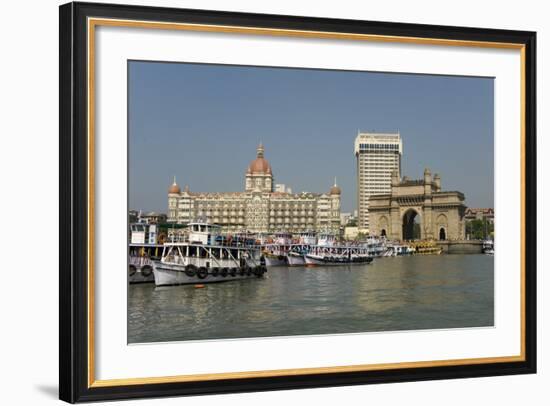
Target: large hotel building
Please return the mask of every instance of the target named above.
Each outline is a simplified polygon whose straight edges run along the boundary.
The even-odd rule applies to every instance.
[[[402,141],[399,133],[387,133],[359,132],[355,140],[355,146],[354,150],[357,162],[357,188],[358,222],[359,231],[364,232],[369,232],[369,197],[373,195],[388,194],[391,192],[391,186],[392,172],[397,169],[399,176],[401,173],[401,159],[403,151]]]
[[[313,193],[305,192],[294,194],[282,185],[275,191],[274,179],[271,166],[264,156],[264,147],[260,144],[257,149],[257,156],[246,169],[244,191],[240,192],[207,193],[191,192],[187,186],[181,191],[175,180],[168,192],[168,221],[183,224],[200,219],[221,225],[225,232],[253,232],[258,233],[323,231],[338,233],[340,224],[340,204],[341,190],[335,183],[327,193]]]

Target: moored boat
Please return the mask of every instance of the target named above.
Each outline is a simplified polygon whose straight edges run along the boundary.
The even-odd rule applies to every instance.
[[[157,228],[156,224],[137,223],[130,224],[130,236],[128,266],[128,279],[129,283],[135,283],[154,282],[153,269],[153,260],[160,259],[163,247],[163,245],[158,243],[159,237],[157,233]]]
[[[495,251],[494,250],[494,241],[492,240],[484,240],[483,242],[483,246],[482,250],[484,254],[489,255],[494,255]]]
[[[443,249],[443,248],[439,246],[433,241],[420,241],[418,242],[411,243],[411,247],[414,255],[440,255]]]
[[[306,252],[299,250],[292,250],[288,253],[287,257],[287,261],[289,266],[301,266],[305,264],[305,261],[304,256]]]
[[[372,262],[373,258],[366,246],[347,246],[313,246],[308,253],[304,255],[305,264],[310,266],[321,265],[329,266],[332,265],[345,265],[368,264]]]
[[[276,233],[273,242],[263,245],[263,255],[265,258],[266,266],[287,266],[287,255],[291,248],[292,244],[292,235],[289,233],[279,232],[281,233]]]
[[[156,286],[220,282],[262,277],[266,271],[265,262],[257,246],[237,245],[221,245],[217,243],[220,227],[204,223],[190,223],[189,242],[165,242],[161,259],[153,261],[153,271]]]

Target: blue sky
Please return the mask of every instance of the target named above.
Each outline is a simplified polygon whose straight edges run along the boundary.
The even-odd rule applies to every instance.
[[[350,211],[356,208],[356,178],[353,148],[357,131],[400,132],[403,140],[402,175],[420,179],[425,167],[442,176],[442,189],[462,191],[466,196],[466,204],[471,207],[493,207],[494,167],[494,86],[492,78],[462,77],[339,71],[131,61],[129,67],[129,208],[167,212],[167,190],[176,174],[179,186],[189,185],[191,191],[243,191],[244,175],[249,162],[254,159],[258,143],[263,141],[266,156],[272,167],[276,183],[283,183],[298,191],[327,192],[336,177],[342,190],[342,211]]]

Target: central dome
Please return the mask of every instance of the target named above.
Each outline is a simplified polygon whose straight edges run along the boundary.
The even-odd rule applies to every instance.
[[[260,144],[257,149],[257,158],[251,162],[247,170],[247,173],[256,173],[271,174],[272,172],[271,167],[268,161],[264,157],[264,148],[262,144]]]

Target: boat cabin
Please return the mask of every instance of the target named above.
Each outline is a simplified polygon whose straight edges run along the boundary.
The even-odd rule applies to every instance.
[[[313,231],[307,231],[309,232],[305,232],[299,233],[299,244],[306,245],[315,245],[316,243],[316,233]]]
[[[205,222],[193,222],[188,224],[189,230],[189,242],[191,243],[209,245],[216,245],[219,243],[221,236],[221,226],[207,223]]]
[[[130,244],[157,244],[157,226],[154,224],[138,223],[130,224]]]
[[[285,232],[278,232],[280,233],[275,233],[274,238],[274,244],[283,245],[288,245],[292,243],[292,234]]]
[[[336,243],[336,237],[334,234],[330,233],[321,233],[318,238],[317,245],[320,246],[334,246]]]

